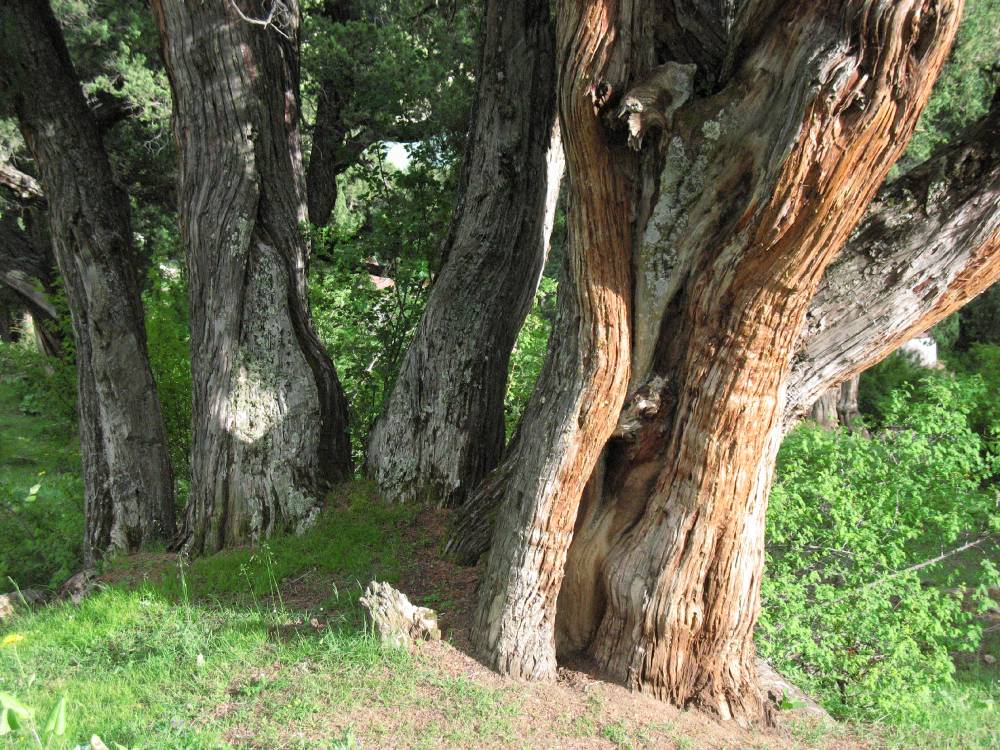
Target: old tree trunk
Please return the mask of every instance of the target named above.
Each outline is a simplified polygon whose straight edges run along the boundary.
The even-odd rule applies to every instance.
[[[500,460],[504,445],[504,398],[509,358],[519,330],[530,307],[542,269],[561,173],[559,137],[552,138],[555,112],[554,92],[553,33],[547,0],[490,0],[487,4],[472,128],[464,159],[459,202],[443,251],[446,259],[384,410],[369,439],[367,470],[389,500],[415,499],[458,505]]]
[[[307,246],[299,225],[307,216],[297,126],[299,117],[298,42],[299,9],[295,2],[280,3],[269,18],[271,3],[216,0],[198,3],[153,1],[175,103],[175,131],[179,144],[181,229],[188,251],[194,421],[191,488],[184,534],[185,547],[193,552],[208,552],[230,545],[255,542],[279,530],[300,530],[317,514],[319,495],[327,484],[350,473],[350,449],[346,434],[346,405],[334,368],[313,330],[307,308],[306,285]]]
[[[570,182],[569,233],[570,278],[561,285],[561,312],[550,354],[514,451],[499,469],[503,498],[480,595],[472,640],[486,661],[504,672],[538,678],[554,674],[557,633],[560,650],[585,652],[615,679],[681,705],[694,704],[745,723],[767,714],[758,688],[752,636],[758,613],[765,509],[786,412],[793,360],[807,312],[827,265],[841,248],[907,141],[953,38],[961,10],[961,0],[844,0],[724,3],[587,0],[562,3],[557,31],[560,113]],[[808,403],[853,372],[828,368]]]
[[[116,186],[95,119],[88,108],[56,20],[47,1],[13,0],[0,6],[0,89],[12,102],[23,135],[37,166],[46,197],[53,244],[72,315],[78,375],[78,403],[85,488],[85,557],[90,563],[110,548],[133,552],[146,542],[170,537],[174,531],[173,482],[160,407],[148,361],[142,309],[135,275],[128,197]]]

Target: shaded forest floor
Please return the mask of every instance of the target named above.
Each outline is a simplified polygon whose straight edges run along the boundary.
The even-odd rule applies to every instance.
[[[0,649],[0,691],[14,694],[43,721],[62,695],[67,697],[67,732],[50,747],[82,747],[96,733],[112,748],[246,748],[457,747],[750,749],[821,748],[993,748],[1000,698],[995,671],[970,665],[931,726],[906,728],[845,724],[830,728],[783,711],[778,728],[753,733],[720,724],[695,711],[681,711],[579,671],[563,670],[556,684],[528,684],[500,678],[467,655],[466,622],[477,571],[452,565],[438,557],[446,527],[440,513],[378,503],[367,484],[350,482],[333,491],[317,526],[301,537],[277,539],[257,550],[239,549],[188,562],[174,554],[152,553],[110,561],[102,570],[98,590],[79,604],[57,603],[0,624],[0,641],[13,634],[24,639]],[[78,532],[73,512],[60,519],[66,498],[80,494],[71,429],[47,423],[8,390],[0,374],[0,491],[19,498],[41,485],[24,513],[39,512],[52,523],[34,538],[23,539],[27,551],[61,543]],[[443,642],[419,644],[412,653],[385,650],[366,632],[357,597],[371,579],[386,580],[441,615]],[[36,747],[24,734],[0,738],[0,747]]]

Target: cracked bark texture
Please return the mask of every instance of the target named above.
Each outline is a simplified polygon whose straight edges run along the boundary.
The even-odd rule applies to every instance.
[[[800,332],[788,393],[786,420],[798,418],[814,395],[863,371],[1000,280],[1000,91],[996,92],[989,112],[929,159],[881,190],[862,223],[825,275]]]
[[[553,135],[555,92],[553,33],[547,0],[490,0],[486,5],[479,77],[470,136],[463,162],[459,201],[444,247],[445,260],[389,398],[369,439],[366,471],[389,501],[417,500],[458,506],[498,462],[504,449],[504,399],[509,358],[519,330],[529,310],[542,271],[561,175],[560,143]]]
[[[524,491],[515,466],[500,512],[481,592],[474,640],[488,661],[505,672],[551,677],[554,662],[553,623],[564,565],[567,578],[558,607],[560,648],[588,653],[611,677],[679,705],[695,705],[746,724],[767,717],[757,680],[752,635],[759,606],[764,511],[780,437],[792,357],[806,312],[826,266],[843,245],[910,135],[953,38],[962,3],[932,0],[833,2],[735,2],[733,16],[706,14],[705,25],[685,33],[725,39],[696,81],[697,98],[677,112],[658,150],[647,136],[634,199],[623,184],[602,196],[602,184],[627,162],[613,152],[619,137],[598,125],[582,81],[610,102],[623,91],[621,77],[561,62],[564,138],[589,126],[594,131],[589,158],[576,161],[567,145],[570,185],[583,185],[581,200],[599,196],[609,235],[626,238],[604,259],[611,242],[580,242],[580,216],[570,212],[570,258],[632,266],[635,284],[617,292],[624,300],[633,295],[635,331],[649,331],[630,346],[620,319],[603,329],[598,352],[615,351],[631,358],[630,387],[600,393],[601,420],[580,419],[581,433],[562,432],[562,443],[547,443],[531,432],[582,389],[575,373],[587,348],[564,360],[562,378],[543,378],[524,426],[517,456],[540,481],[541,492]],[[644,37],[672,38],[644,24],[673,23],[660,4],[591,0],[562,5],[560,21],[585,30],[569,48],[591,60],[642,48]],[[633,85],[660,62],[692,62],[682,47],[666,48],[624,80]],[[584,453],[588,461],[575,461],[572,493],[544,471]],[[561,382],[556,407],[539,407],[554,380]],[[602,319],[581,307],[575,319],[585,325]],[[584,501],[572,549],[566,556],[581,497]],[[541,473],[529,463],[538,453],[548,457]],[[554,351],[562,354],[568,337],[562,327]],[[607,282],[590,286],[605,292],[617,288]],[[555,354],[546,367],[560,368]]]
[[[12,0],[0,6],[0,88],[12,101],[22,133],[36,164],[48,205],[49,222],[57,263],[63,279],[72,317],[78,372],[78,407],[85,490],[85,562],[90,564],[110,550],[134,552],[147,543],[168,538],[174,531],[173,482],[160,407],[148,361],[143,314],[136,280],[128,198],[115,183],[97,124],[87,105],[58,24],[48,3],[41,0]],[[19,189],[31,198],[32,184],[21,179]]]
[[[350,450],[346,432],[346,404],[334,368],[313,330],[307,307],[306,282],[307,244],[300,230],[306,211],[299,136],[298,4],[288,0],[269,26],[243,21],[230,1],[214,0],[198,3],[154,0],[153,5],[174,98],[174,121],[180,156],[179,193],[182,236],[188,252],[193,394],[192,480],[182,542],[191,553],[208,553],[224,547],[256,542],[280,530],[298,531],[309,525],[318,513],[321,494],[331,482],[350,475]],[[240,8],[248,18],[267,18],[270,2],[242,2]]]

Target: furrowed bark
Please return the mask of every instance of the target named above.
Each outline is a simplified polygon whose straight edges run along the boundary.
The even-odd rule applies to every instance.
[[[987,115],[969,128],[952,144],[940,149],[929,160],[882,189],[858,229],[826,273],[801,331],[788,392],[785,421],[790,425],[803,413],[813,395],[870,367],[911,338],[961,307],[1000,279],[1000,91]]]
[[[299,10],[296,2],[285,0],[269,25],[244,20],[267,18],[271,3],[218,0],[196,3],[153,1],[175,104],[175,131],[180,153],[179,193],[182,235],[187,246],[191,316],[192,376],[194,381],[192,479],[182,544],[195,554],[258,541],[280,530],[302,530],[318,513],[320,493],[333,481],[350,475],[350,448],[346,433],[346,405],[334,368],[313,330],[307,308],[306,281],[307,245],[298,225],[307,218],[297,125],[299,113],[298,46]]]
[[[618,435],[592,488],[569,561],[566,588],[560,603],[561,647],[586,650],[615,679],[679,705],[697,705],[724,718],[750,723],[768,716],[758,687],[752,636],[758,612],[766,503],[783,426],[785,394],[800,326],[826,265],[839,250],[908,139],[950,45],[961,12],[960,1],[778,3],[762,25],[767,31],[719,93],[689,110],[683,130],[669,141],[660,193],[644,236],[637,274],[649,273],[655,283],[637,287],[636,318],[651,311],[660,326],[655,338],[637,342],[633,393]]]
[[[854,234],[827,269],[804,322],[793,359],[784,416],[786,432],[800,419],[819,393],[837,395],[828,412],[848,427],[857,415],[857,374],[897,349],[905,340],[933,325],[995,283],[1000,273],[995,236],[1000,218],[1000,197],[998,191],[1000,112],[999,96],[986,116],[912,172],[882,187]],[[476,494],[477,508],[465,514],[448,548],[463,563],[474,564],[489,547],[495,515],[502,493],[496,486],[491,493]],[[647,396],[658,389],[638,389],[630,402],[631,413],[627,409],[619,420],[629,433],[638,429],[647,410],[659,407],[659,396],[652,400]]]
[[[557,27],[557,60],[560,121],[569,178],[567,267],[560,285],[556,335],[512,451],[498,471],[509,471],[488,564],[481,581],[472,633],[474,647],[487,664],[505,674],[534,679],[554,678],[556,667],[554,641],[555,606],[581,491],[615,425],[629,378],[631,215],[637,160],[620,139],[618,145],[610,148],[599,114],[609,88],[622,86],[633,66],[646,62],[647,50],[616,45],[618,27],[633,5],[599,2],[562,4]]]
[[[90,564],[108,550],[134,551],[148,542],[167,538],[174,533],[173,483],[160,407],[148,361],[142,306],[133,269],[134,257],[127,196],[116,186],[97,125],[87,105],[57,22],[48,3],[41,0],[11,0],[0,8],[0,87],[12,98],[21,131],[35,161],[49,205],[49,220],[56,258],[64,283],[72,316],[77,358],[81,444],[85,485],[85,559]],[[29,183],[21,180],[22,191],[32,192]]]
[[[519,330],[529,310],[543,266],[552,219],[545,209],[554,207],[560,174],[558,157],[547,168],[546,152],[560,152],[559,139],[552,137],[555,103],[553,32],[547,0],[491,0],[487,4],[473,124],[463,166],[459,201],[444,248],[445,260],[383,413],[370,435],[366,469],[389,501],[419,500],[447,505],[459,505],[500,459],[504,446],[504,399],[509,358]]]

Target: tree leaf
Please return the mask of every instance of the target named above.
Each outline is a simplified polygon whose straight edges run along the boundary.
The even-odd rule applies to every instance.
[[[62,736],[65,734],[66,722],[66,706],[67,702],[65,694],[59,700],[48,717],[45,727],[45,732],[57,736]]]

